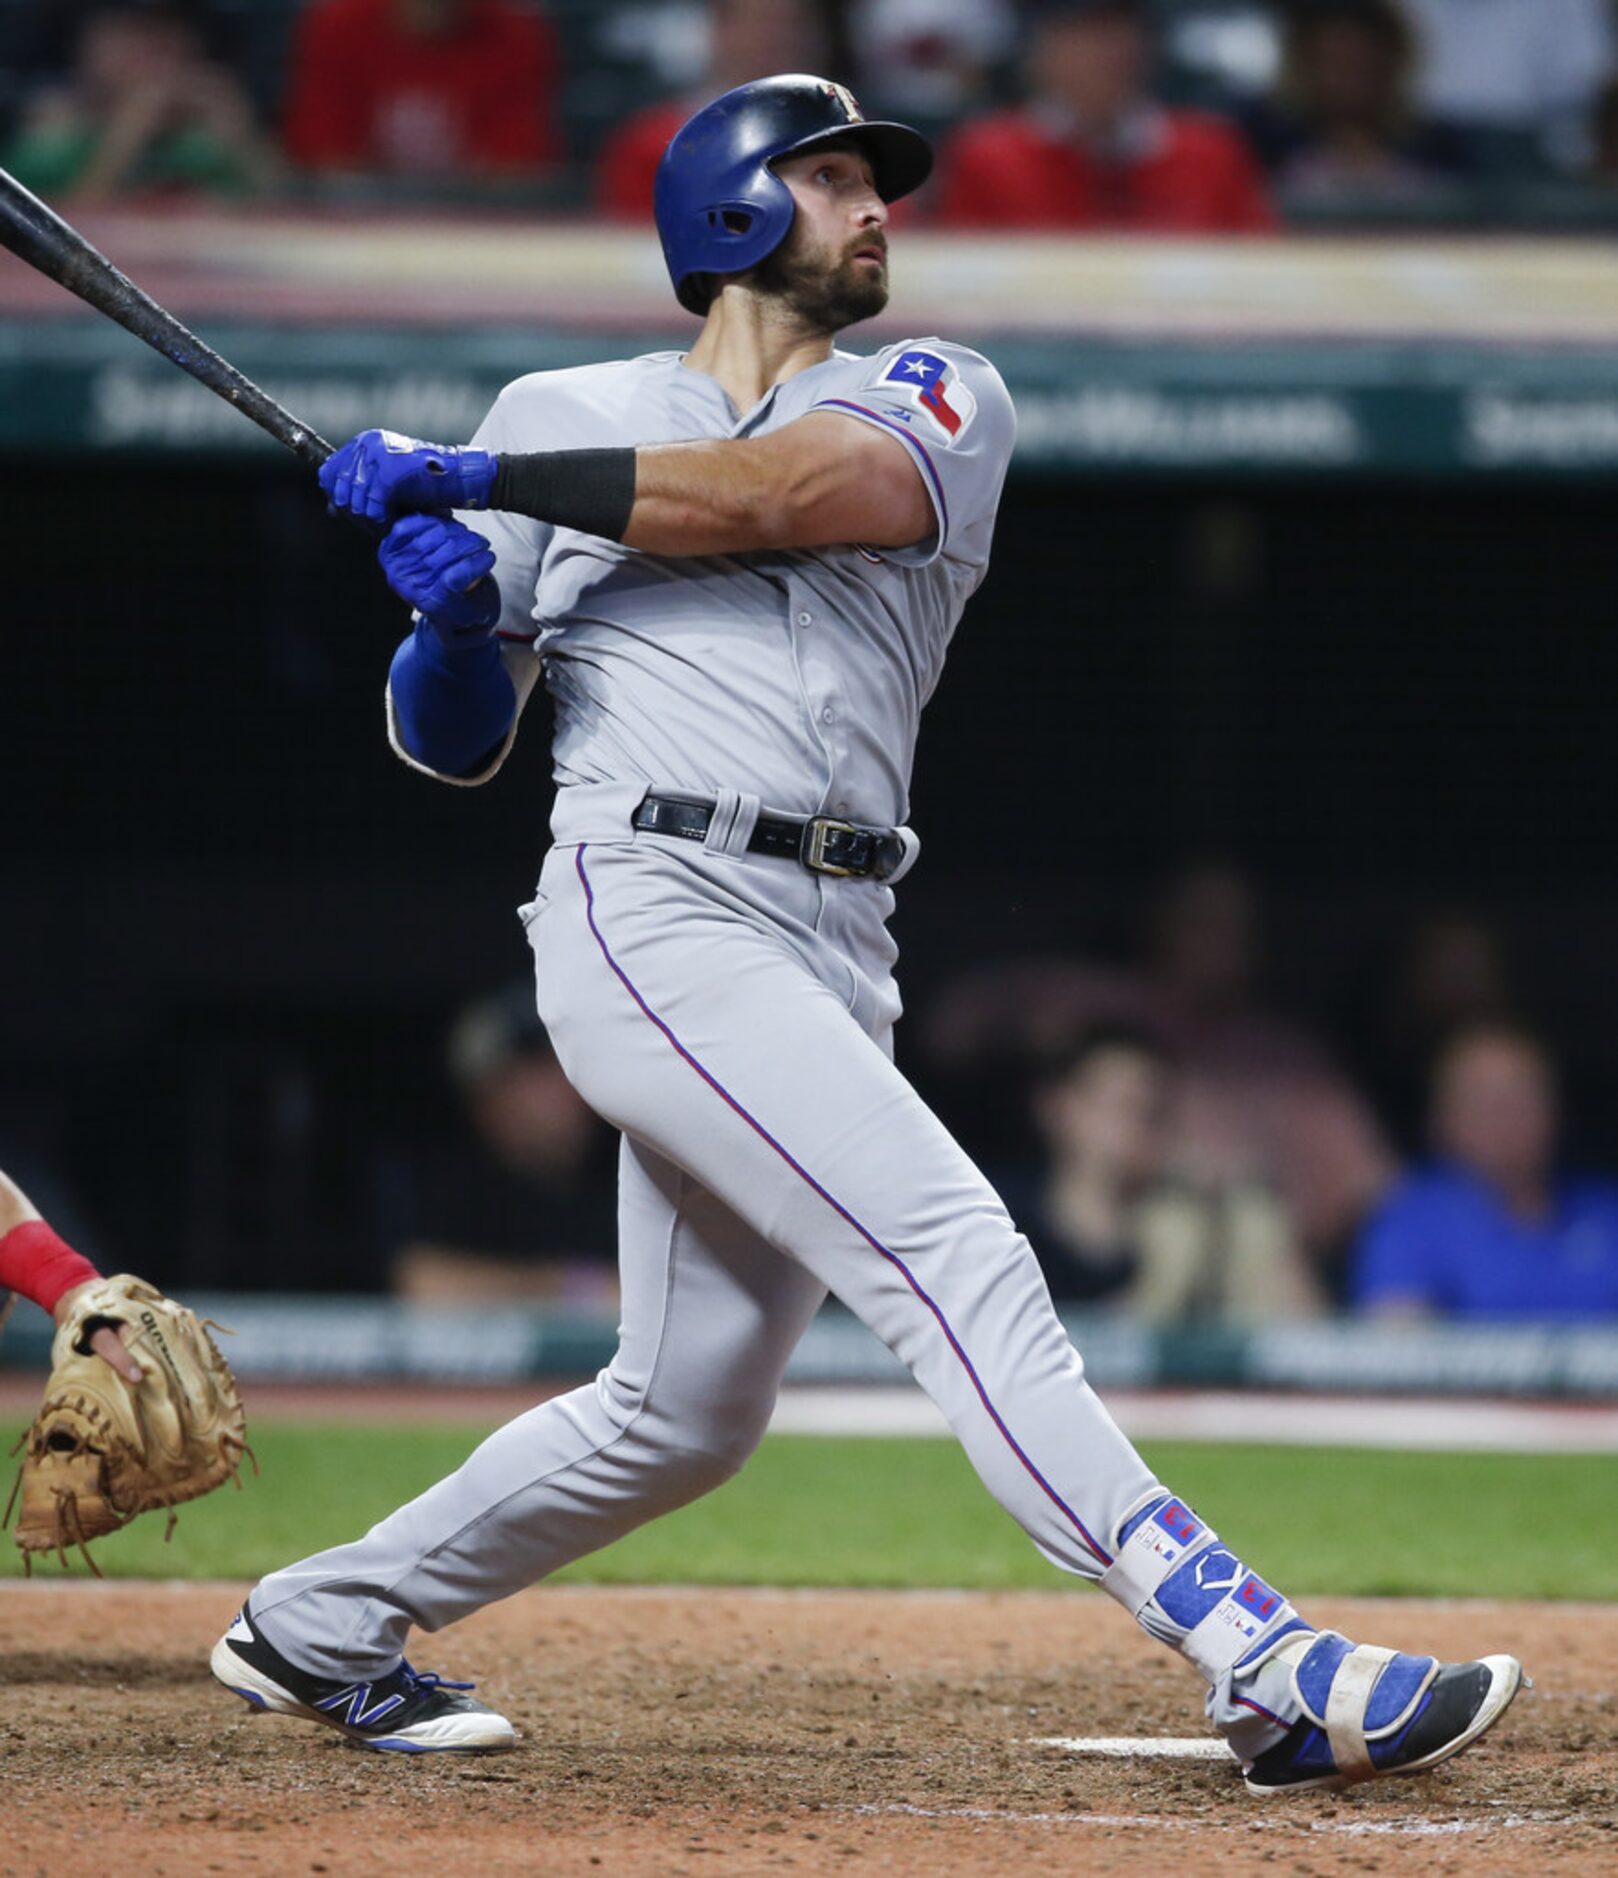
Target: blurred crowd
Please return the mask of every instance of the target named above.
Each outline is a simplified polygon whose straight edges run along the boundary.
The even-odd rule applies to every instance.
[[[985,1135],[985,1159],[1060,1299],[1118,1309],[1141,1321],[1248,1325],[1346,1308],[1388,1319],[1571,1320],[1618,1316],[1618,1181],[1581,1172],[1571,1154],[1557,1054],[1524,1013],[1498,937],[1484,922],[1456,913],[1424,919],[1332,1024],[1302,1022],[1276,1009],[1265,994],[1260,909],[1249,881],[1226,867],[1200,867],[1176,876],[1153,901],[1135,954],[1120,965],[1064,958],[989,967],[947,987],[926,1014],[924,1044],[947,1106],[975,1087],[993,1089],[1008,1126]]]
[[[1333,996],[1289,1010],[1275,996],[1254,884],[1227,865],[1196,865],[1145,895],[1133,932],[1093,957],[1068,952],[1002,959],[922,987],[901,1030],[900,1064],[989,1177],[1031,1245],[1058,1304],[1158,1328],[1236,1330],[1341,1313],[1387,1322],[1618,1323],[1618,1163],[1611,1050],[1563,1037],[1561,1049],[1534,1019],[1498,931],[1465,911],[1430,912]],[[180,1209],[214,1257],[205,1282],[273,1278],[300,1240],[325,1244],[336,1289],[384,1288],[424,1305],[534,1301],[597,1313],[616,1304],[616,1137],[566,1081],[525,980],[472,1000],[446,1026],[439,1074],[412,1054],[395,1066],[356,1055],[346,1095],[317,1097],[292,1054],[234,1045],[223,1075],[195,1076],[175,1094],[188,1150]],[[126,1256],[98,1231],[105,1191],[76,1193],[64,1163],[0,1112],[0,1161],[104,1260]],[[390,1101],[393,1075],[409,1081],[411,1101]],[[113,1125],[138,1131],[141,1116],[121,1106]],[[164,1216],[155,1243],[169,1244],[177,1223]]]
[[[700,99],[770,71],[812,69],[853,85],[870,115],[901,114],[937,137],[939,169],[904,218],[946,227],[1263,234],[1294,220],[1536,220],[1618,189],[1618,48],[1613,0],[301,0],[0,0],[0,119],[6,167],[51,199],[82,201],[364,190],[377,199],[503,198],[634,222],[650,219],[652,172],[671,133]]]
[[[906,1064],[985,1167],[1032,1244],[1057,1301],[1158,1326],[1251,1326],[1345,1310],[1389,1320],[1572,1321],[1618,1317],[1618,1181],[1585,1173],[1570,1161],[1557,1056],[1522,1014],[1499,940],[1486,925],[1460,914],[1425,919],[1346,1011],[1338,1040],[1271,1007],[1265,996],[1259,905],[1241,873],[1201,866],[1173,878],[1154,899],[1132,957],[1104,962],[1065,957],[990,965],[938,988],[906,1038]],[[454,1024],[446,1055],[459,1121],[397,1164],[394,1287],[418,1301],[527,1296],[596,1303],[611,1292],[612,1140],[568,1086],[522,984],[471,1006]]]

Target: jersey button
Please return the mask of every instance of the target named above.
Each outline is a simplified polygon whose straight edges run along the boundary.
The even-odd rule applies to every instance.
[[[826,707],[822,713],[822,721],[828,724],[835,722],[835,711],[830,707]]]
[[[807,611],[800,611],[795,616],[797,625],[801,628],[809,627],[812,623],[812,614]]]

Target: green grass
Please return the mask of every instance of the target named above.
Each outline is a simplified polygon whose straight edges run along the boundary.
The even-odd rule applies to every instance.
[[[1387,1594],[1609,1599],[1618,1595],[1618,1456],[1466,1455],[1155,1443],[1146,1457],[1255,1567],[1293,1594]],[[986,1494],[956,1446],[943,1440],[771,1438],[740,1478],[706,1500],[652,1524],[562,1574],[571,1582],[1046,1588],[1072,1581],[1051,1569]],[[162,1544],[162,1516],[150,1516],[96,1547],[109,1577],[256,1577],[276,1565],[351,1537],[463,1460],[478,1437],[464,1426],[390,1428],[262,1422],[253,1431],[265,1474],[183,1510],[173,1544]],[[0,1577],[20,1574],[19,1555],[0,1544]]]

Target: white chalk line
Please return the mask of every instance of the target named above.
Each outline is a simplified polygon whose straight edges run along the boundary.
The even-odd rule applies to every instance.
[[[1508,1813],[1499,1818],[1440,1821],[1409,1819],[1350,1821],[1315,1820],[1304,1823],[1272,1818],[1254,1818],[1232,1821],[1171,1818],[1162,1816],[1071,1812],[1014,1812],[980,1808],[929,1808],[907,1803],[861,1805],[850,1810],[859,1817],[893,1816],[1010,1825],[1074,1825],[1121,1829],[1144,1828],[1171,1831],[1250,1833],[1256,1831],[1299,1832],[1348,1837],[1377,1836],[1424,1838],[1444,1838],[1567,1823],[1571,1816],[1559,1813]]]
[[[1164,1737],[1060,1737],[1034,1738],[1030,1745],[1052,1748],[1076,1755],[1134,1759],[1183,1759],[1234,1762],[1236,1758],[1226,1744],[1214,1738],[1203,1736],[1188,1738]]]

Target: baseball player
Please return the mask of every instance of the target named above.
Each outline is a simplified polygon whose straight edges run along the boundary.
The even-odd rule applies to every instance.
[[[465,450],[368,431],[341,448],[320,472],[331,506],[386,526],[380,563],[416,618],[392,665],[387,721],[404,761],[462,787],[493,775],[542,674],[555,712],[553,842],[524,920],[535,957],[539,1009],[568,1075],[620,1131],[621,1348],[600,1377],[497,1430],[459,1470],[358,1539],[268,1576],[213,1651],[214,1674],[256,1706],[332,1724],[366,1745],[412,1751],[507,1747],[508,1721],[401,1659],[412,1626],[433,1632],[720,1484],[763,1435],[788,1356],[829,1290],[861,1316],[937,1400],[989,1489],[1055,1566],[1096,1581],[1207,1679],[1207,1710],[1260,1794],[1418,1770],[1460,1751],[1498,1718],[1520,1685],[1520,1665],[1503,1654],[1459,1665],[1360,1645],[1312,1625],[1154,1477],[1090,1390],[1026,1242],[992,1189],[894,1066],[893,889],[918,853],[904,816],[916,726],[966,602],[983,577],[1015,423],[1006,387],[985,357],[933,336],[854,355],[835,336],[886,304],[888,206],[925,180],[931,152],[913,129],[865,120],[842,86],[795,74],[739,87],[697,113],[673,138],[657,175],[656,216],[677,299],[705,321],[690,350],[534,375],[509,385]]]
[[[61,1325],[69,1320],[81,1289],[101,1277],[96,1267],[72,1248],[48,1226],[20,1188],[0,1170],[0,1323],[4,1320],[12,1293],[29,1298]],[[128,1325],[121,1332],[108,1325],[94,1330],[88,1339],[90,1348],[130,1382],[138,1385],[143,1375],[139,1365],[126,1348],[123,1337],[132,1333]]]

